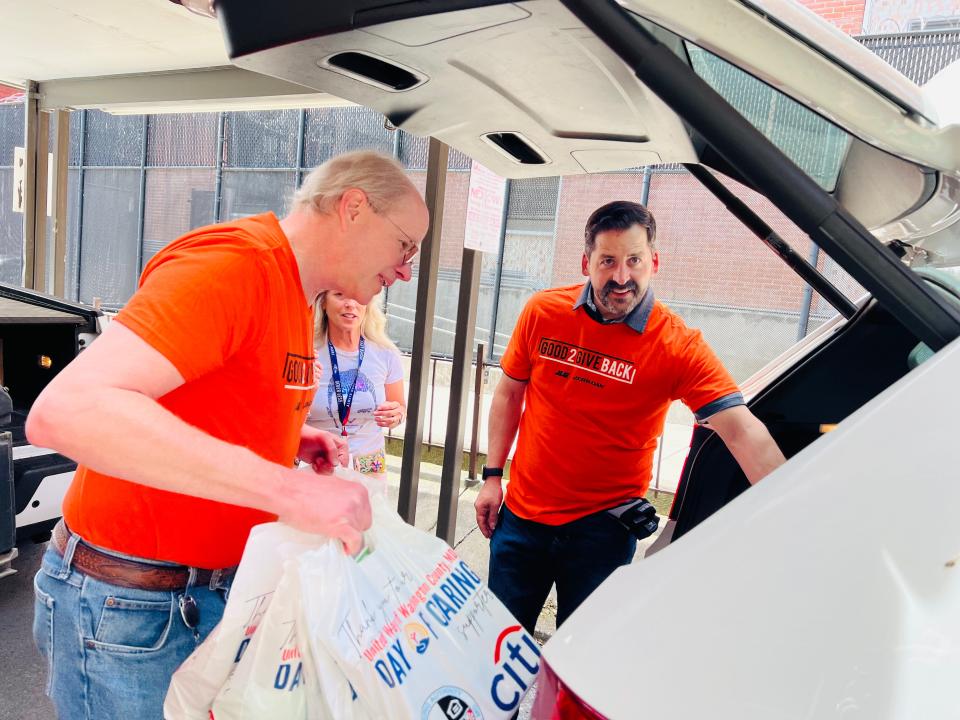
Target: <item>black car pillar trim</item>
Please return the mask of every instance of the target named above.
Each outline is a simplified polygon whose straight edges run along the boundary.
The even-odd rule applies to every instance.
[[[728,210],[769,247],[795,272],[817,292],[846,319],[852,317],[859,308],[812,265],[798,254],[761,218],[702,165],[691,163],[684,163],[685,167],[697,180],[726,206]]]

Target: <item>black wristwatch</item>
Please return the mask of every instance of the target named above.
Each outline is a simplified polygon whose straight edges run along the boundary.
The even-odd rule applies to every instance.
[[[491,477],[503,477],[504,472],[502,467],[491,467],[483,466],[482,471],[482,479],[485,480]]]

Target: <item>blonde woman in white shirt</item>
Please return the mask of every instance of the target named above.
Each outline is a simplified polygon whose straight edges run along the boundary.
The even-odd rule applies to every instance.
[[[376,296],[369,305],[364,306],[338,292],[323,292],[317,300],[316,356],[320,371],[319,386],[307,419],[308,425],[343,435],[347,440],[355,469],[363,473],[382,475],[386,473],[384,429],[395,428],[403,422],[406,410],[400,352],[385,333],[386,319],[380,306],[381,298]]]

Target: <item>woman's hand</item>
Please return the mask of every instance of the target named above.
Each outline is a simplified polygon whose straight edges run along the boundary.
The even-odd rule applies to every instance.
[[[297,456],[302,461],[312,466],[315,472],[327,475],[332,474],[336,466],[348,467],[349,450],[346,439],[328,432],[304,424],[301,430],[301,438]]]
[[[374,412],[374,418],[378,426],[385,428],[395,428],[403,421],[405,414],[405,407],[397,401],[386,401],[378,406]]]

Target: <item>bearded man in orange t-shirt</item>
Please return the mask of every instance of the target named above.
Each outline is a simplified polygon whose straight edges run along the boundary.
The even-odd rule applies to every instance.
[[[172,673],[219,621],[232,574],[252,525],[278,519],[300,529],[340,538],[349,553],[357,551],[372,518],[365,489],[332,476],[333,467],[346,461],[346,442],[304,424],[317,386],[313,349],[314,301],[322,291],[338,291],[365,304],[382,288],[411,277],[410,262],[427,230],[429,214],[418,192],[395,160],[369,151],[332,158],[308,175],[283,220],[270,213],[194,230],[161,250],[145,267],[137,292],[99,338],[49,384],[33,406],[26,428],[30,442],[74,458],[80,465],[64,500],[64,521],[56,527],[36,578],[37,602],[33,634],[50,668],[48,691],[61,718],[158,718]],[[295,457],[312,464],[314,473],[294,470]]]
[[[680,399],[721,437],[753,484],[786,460],[764,425],[747,409],[738,388],[699,333],[654,299],[651,281],[659,266],[653,215],[639,203],[618,200],[595,210],[586,223],[582,273],[589,278],[586,284],[548,290],[535,294],[523,309],[500,364],[504,374],[495,391],[489,418],[488,464],[475,506],[478,526],[490,543],[489,587],[529,631],[533,631],[549,591],[556,584],[558,625],[618,567],[633,561],[637,537],[627,527],[649,527],[651,507],[641,505],[651,477],[653,455],[672,400]],[[501,485],[502,469],[515,436],[518,440],[505,499]]]

